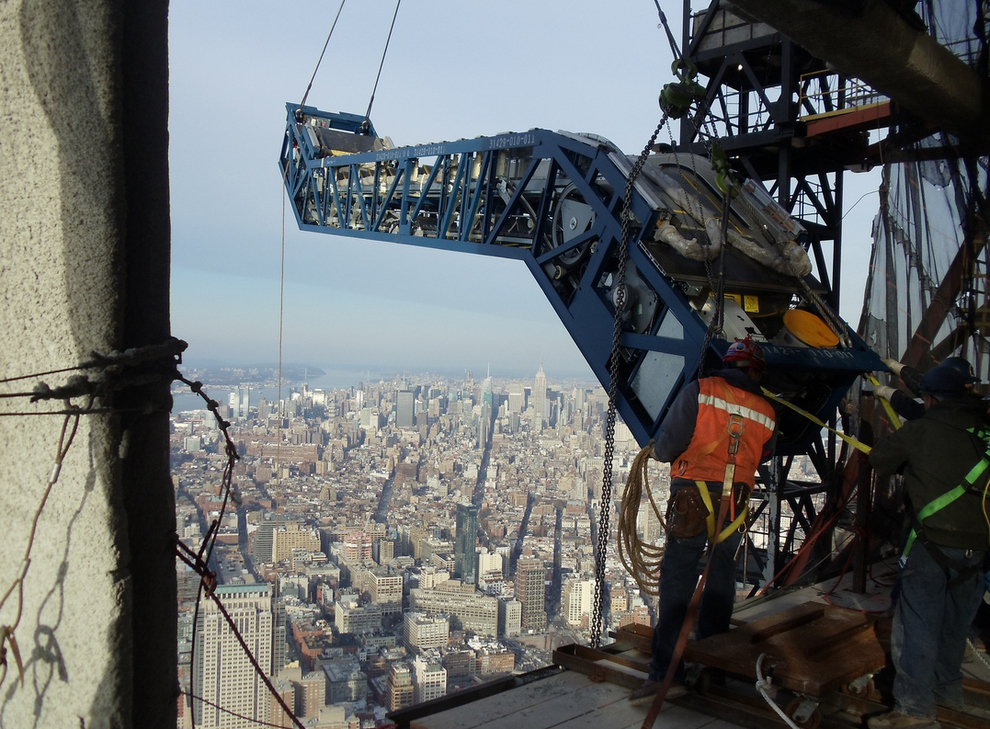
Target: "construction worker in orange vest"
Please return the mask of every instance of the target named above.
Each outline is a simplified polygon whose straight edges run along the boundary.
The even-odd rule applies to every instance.
[[[698,581],[698,563],[710,540],[717,542],[701,600],[696,634],[699,639],[728,630],[734,602],[735,555],[745,520],[749,493],[754,485],[757,466],[772,453],[776,420],[774,409],[761,393],[759,382],[766,370],[765,356],[759,346],[748,338],[731,345],[722,360],[724,369],[687,385],[673,402],[654,448],[654,458],[671,464],[671,493],[667,513],[667,542],[660,569],[660,607],[652,641],[652,659],[648,679],[629,696],[634,701],[654,698],[667,672],[691,598]],[[667,699],[683,694],[683,666],[678,666]],[[731,512],[721,517],[725,527],[715,534],[720,503],[726,504]]]

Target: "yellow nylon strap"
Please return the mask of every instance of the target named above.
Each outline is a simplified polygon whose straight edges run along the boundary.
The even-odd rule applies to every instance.
[[[892,425],[895,430],[899,429],[902,425],[900,418],[894,410],[891,402],[880,396],[879,398]],[[867,380],[872,384],[874,388],[879,387],[881,384],[875,376],[870,373],[866,373]]]
[[[871,447],[848,435],[830,427],[814,415],[779,397],[763,386],[762,391],[766,397],[787,407],[808,419],[817,425],[828,430],[841,438],[850,445],[866,454],[871,453]]]
[[[706,521],[709,540],[713,539],[715,531],[715,522],[714,509],[710,496],[708,487],[706,482],[699,480],[695,482],[698,487],[702,500],[708,511]],[[748,515],[748,500],[746,504],[734,521],[724,528],[715,541],[716,544],[723,541],[740,528],[745,521]]]

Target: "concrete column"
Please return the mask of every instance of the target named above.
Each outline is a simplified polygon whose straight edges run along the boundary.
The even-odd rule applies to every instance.
[[[168,245],[166,1],[127,3],[111,0],[11,0],[0,4],[0,308],[0,379],[74,366],[97,353],[160,342],[168,335]],[[22,593],[15,588],[0,610],[0,625],[11,626],[25,666],[22,685],[10,643],[6,643],[8,668],[0,688],[0,725],[14,727],[175,726],[175,583],[168,536],[175,529],[172,493],[168,477],[167,381],[97,401],[97,408],[150,407],[151,415],[83,415],[54,486],[39,516]],[[16,582],[55,459],[64,418],[57,415],[9,415],[62,409],[62,401],[33,403],[18,398],[0,400],[0,509],[6,517],[0,571],[0,597]],[[71,372],[0,384],[0,393],[23,392],[43,380],[53,387],[64,383]]]

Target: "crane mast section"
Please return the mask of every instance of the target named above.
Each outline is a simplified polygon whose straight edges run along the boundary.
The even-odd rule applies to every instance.
[[[287,104],[287,124],[279,165],[297,223],[304,230],[523,260],[601,383],[608,389],[625,187],[633,162],[601,137],[542,130],[395,148],[359,116]],[[706,342],[706,333],[713,315],[711,267],[721,218],[722,196],[707,160],[686,154],[652,155],[632,187],[617,409],[639,443],[646,444],[659,433],[673,397],[704,366],[714,366],[732,340],[753,335],[766,352],[774,387],[813,413],[828,419],[858,372],[880,366],[878,358],[854,335],[843,347],[815,348],[778,336],[780,315],[802,302],[799,290],[822,286],[803,270],[797,276],[786,255],[808,258],[798,242],[804,229],[760,190],[743,191],[732,204],[727,225],[731,249],[726,249],[726,325]],[[783,452],[804,453],[815,429],[786,415],[786,431],[779,440]]]

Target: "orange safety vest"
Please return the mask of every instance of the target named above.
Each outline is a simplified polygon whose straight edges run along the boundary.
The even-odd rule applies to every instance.
[[[687,448],[676,461],[673,474],[692,481],[723,481],[730,458],[730,427],[739,433],[734,482],[742,482],[753,488],[755,481],[755,473],[762,459],[764,446],[771,439],[775,425],[775,413],[770,403],[761,396],[733,386],[721,377],[710,377],[699,380],[698,413],[693,436]]]

